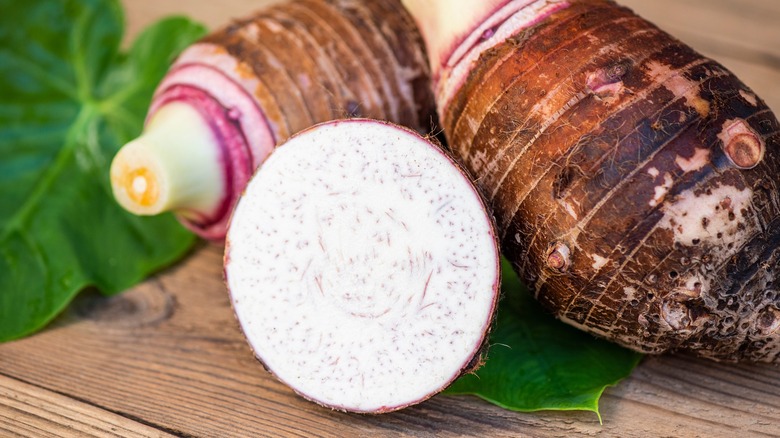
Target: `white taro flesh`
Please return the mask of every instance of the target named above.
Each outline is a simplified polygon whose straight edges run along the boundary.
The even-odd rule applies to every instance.
[[[464,171],[442,149],[413,132],[390,124],[362,118],[323,123],[298,134],[272,153],[252,179],[236,207],[228,231],[225,256],[225,276],[237,318],[258,359],[272,373],[304,397],[325,406],[346,411],[379,413],[396,410],[426,400],[479,363],[497,303],[499,283],[499,256],[492,219],[480,195]]]

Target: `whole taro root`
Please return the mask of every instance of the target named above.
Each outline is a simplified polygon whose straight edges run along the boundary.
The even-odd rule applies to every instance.
[[[623,7],[604,0],[451,2],[405,1],[420,23],[431,57],[440,114],[450,146],[472,172],[494,208],[504,252],[541,302],[563,321],[642,352],[659,353],[670,350],[690,350],[711,359],[777,362],[780,357],[780,294],[777,283],[780,234],[780,124],[764,102],[719,63],[706,58]]]
[[[134,214],[151,215],[173,210],[184,225],[202,237],[217,241],[224,239],[230,213],[250,177],[275,147],[297,132],[321,122],[348,117],[368,117],[394,122],[424,133],[430,130],[435,114],[427,60],[420,35],[409,15],[404,12],[399,0],[292,0],[274,4],[224,26],[182,52],[158,87],[149,110],[143,135],[124,146],[112,163],[111,178],[115,198],[126,209]]]

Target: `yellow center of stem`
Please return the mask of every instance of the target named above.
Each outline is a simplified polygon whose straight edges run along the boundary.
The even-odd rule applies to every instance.
[[[140,206],[147,207],[154,205],[158,201],[159,195],[159,189],[157,180],[153,173],[149,171],[146,167],[139,167],[125,173],[122,178],[121,185],[131,200]]]

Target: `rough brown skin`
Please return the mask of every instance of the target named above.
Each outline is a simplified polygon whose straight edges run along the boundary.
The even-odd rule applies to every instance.
[[[573,0],[568,7],[484,53],[441,117],[450,146],[476,177],[494,208],[504,252],[541,302],[561,319],[630,348],[649,353],[686,349],[716,360],[780,361],[780,298],[778,272],[780,250],[780,124],[762,100],[721,65],[706,58],[633,13],[607,0]]]
[[[366,117],[391,121],[427,133],[435,123],[432,92],[429,86],[429,73],[424,46],[413,22],[397,0],[362,2],[346,0],[297,0],[272,6],[234,23],[206,37],[203,41],[221,46],[230,54],[241,61],[246,75],[256,76],[262,82],[254,94],[269,120],[278,127],[277,142],[281,142],[294,133],[320,122],[346,117]],[[411,83],[414,98],[408,99],[398,90]]]

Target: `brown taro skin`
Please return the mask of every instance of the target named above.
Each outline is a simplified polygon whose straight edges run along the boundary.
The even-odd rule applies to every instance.
[[[422,38],[411,17],[403,8],[399,0],[290,0],[272,5],[233,22],[186,49],[179,57],[157,90],[149,115],[171,101],[193,101],[186,96],[198,96],[213,101],[215,110],[203,113],[212,126],[236,130],[238,134],[219,141],[226,187],[220,207],[210,211],[188,211],[178,216],[184,224],[201,236],[216,241],[224,239],[230,212],[253,172],[274,148],[294,134],[315,124],[336,119],[362,117],[388,121],[408,127],[422,134],[429,134],[437,124],[429,65]],[[197,108],[204,112],[205,103]]]
[[[494,209],[504,252],[543,304],[564,321],[641,352],[657,353],[686,349],[715,360],[780,362],[780,279],[777,272],[780,255],[780,125],[766,104],[724,67],[698,53],[626,9],[608,1],[574,0],[565,8],[484,53],[443,113],[442,120],[451,147],[474,175]]]
[[[274,130],[278,144],[291,135],[320,122],[349,117],[366,117],[392,121],[426,134],[436,124],[433,93],[430,87],[430,74],[423,41],[412,19],[404,10],[398,0],[355,1],[351,0],[294,0],[274,5],[233,23],[206,37],[203,42],[216,45],[241,62],[242,75],[260,80],[254,95]]]

